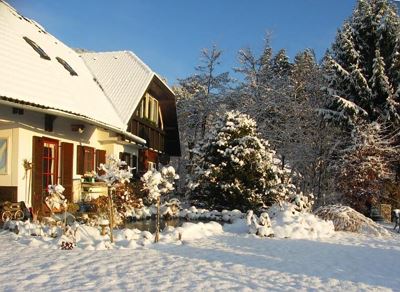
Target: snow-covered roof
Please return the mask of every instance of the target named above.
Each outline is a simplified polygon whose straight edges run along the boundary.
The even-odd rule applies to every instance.
[[[173,94],[171,90],[165,82],[154,72],[138,57],[133,53],[129,51],[117,51],[115,52],[83,52],[81,55],[89,69],[99,82],[106,94],[110,99],[124,123],[128,123],[133,113],[150,84],[154,78],[161,82],[165,88]]]
[[[121,119],[114,107],[95,80],[93,76],[77,53],[50,34],[34,21],[24,17],[4,1],[0,0],[0,98],[28,104],[35,106],[62,111],[92,120],[124,131],[128,125]],[[37,44],[50,58],[49,60],[40,56],[28,42],[30,40]],[[74,76],[55,58],[62,58],[78,75]]]

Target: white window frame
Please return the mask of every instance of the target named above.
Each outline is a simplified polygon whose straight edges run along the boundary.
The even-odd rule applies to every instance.
[[[9,143],[10,145],[8,137],[0,137],[0,143],[1,141],[0,148],[0,163],[2,163],[0,166],[0,175],[7,175],[8,173],[8,167]]]

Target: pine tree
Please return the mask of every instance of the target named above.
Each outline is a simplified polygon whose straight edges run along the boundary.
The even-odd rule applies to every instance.
[[[327,55],[325,62],[329,84],[329,91],[331,98],[328,108],[330,117],[351,126],[354,121],[355,116],[373,122],[381,118],[395,125],[400,123],[400,76],[399,72],[400,66],[399,50],[400,46],[400,21],[394,5],[385,0],[358,0],[355,10],[350,18],[338,32],[336,39]]]
[[[216,120],[213,124],[210,132],[205,138],[194,150],[194,163],[196,167],[190,183],[190,198],[198,203],[204,203],[211,208],[236,208],[243,211],[270,203],[279,198],[287,196],[295,189],[288,181],[287,170],[282,170],[280,166],[281,163],[267,141],[259,138],[256,128],[256,122],[248,116],[232,110]]]

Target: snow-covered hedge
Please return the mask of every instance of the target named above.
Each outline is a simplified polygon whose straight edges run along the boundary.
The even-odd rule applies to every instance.
[[[375,236],[386,236],[390,233],[386,229],[380,226],[372,220],[348,206],[336,205],[330,205],[326,206],[319,207],[314,213],[319,217],[326,220],[332,220],[336,231],[346,231],[362,233]]]
[[[194,220],[212,220],[224,222],[232,222],[240,218],[244,218],[244,213],[237,209],[233,210],[222,210],[222,211],[203,209],[192,206],[186,209],[177,209],[176,205],[172,205],[168,202],[161,206],[160,211],[161,217],[170,218],[181,218],[185,219],[189,221]],[[150,207],[145,206],[141,208],[134,208],[130,209],[128,213],[124,214],[128,217],[131,217],[137,220],[141,220],[148,219],[157,214],[157,209],[154,205],[148,206]]]

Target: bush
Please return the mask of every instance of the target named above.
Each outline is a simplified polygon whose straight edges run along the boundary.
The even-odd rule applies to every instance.
[[[336,231],[347,231],[367,234],[377,236],[386,236],[389,234],[387,230],[376,223],[350,207],[346,206],[338,205],[329,205],[318,208],[315,212],[317,216],[325,220],[332,220]]]

